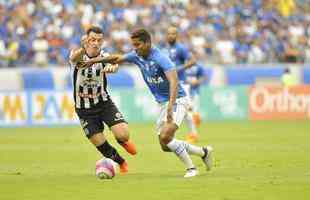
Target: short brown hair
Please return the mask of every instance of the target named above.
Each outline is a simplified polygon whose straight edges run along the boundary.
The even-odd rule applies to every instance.
[[[138,29],[134,31],[133,31],[131,35],[131,39],[135,39],[136,38],[144,42],[144,43],[147,42],[151,42],[151,36],[149,32],[145,29]]]
[[[93,32],[99,34],[104,34],[102,29],[100,27],[96,26],[92,26],[92,27],[88,29],[86,33],[87,33],[88,36],[91,32]]]

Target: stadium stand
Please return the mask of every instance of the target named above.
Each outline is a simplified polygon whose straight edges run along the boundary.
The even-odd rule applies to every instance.
[[[154,42],[160,46],[164,43],[166,27],[172,23],[180,27],[181,39],[190,46],[200,60],[206,63],[228,64],[237,63],[259,63],[292,62],[305,63],[310,61],[310,14],[309,2],[301,0],[232,0],[228,1],[218,0],[147,0],[95,0],[91,1],[53,0],[38,1],[32,0],[13,0],[11,1],[0,1],[0,66],[4,67],[25,66],[32,64],[43,66],[54,64],[61,66],[67,65],[69,50],[79,44],[80,37],[91,24],[99,25],[104,29],[106,37],[105,48],[109,51],[124,52],[130,49],[129,39],[130,32],[133,28],[139,26],[148,27],[153,34]]]

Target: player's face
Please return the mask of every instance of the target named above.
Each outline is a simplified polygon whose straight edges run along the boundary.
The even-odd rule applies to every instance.
[[[90,51],[94,51],[96,52],[100,51],[100,49],[103,43],[103,34],[100,33],[90,32],[87,39],[87,47],[88,47]]]
[[[133,38],[132,40],[132,44],[135,50],[139,56],[146,57],[148,56],[151,46],[151,43],[149,42],[144,42],[137,38]]]
[[[169,29],[168,27],[167,36],[167,41],[170,43],[174,43],[176,41],[177,37],[177,32],[176,28],[172,27],[170,27]]]

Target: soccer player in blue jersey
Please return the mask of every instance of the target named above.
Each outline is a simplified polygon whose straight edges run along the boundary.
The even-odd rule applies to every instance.
[[[170,58],[174,63],[176,67],[180,83],[184,90],[188,98],[190,97],[190,86],[186,81],[186,71],[192,67],[196,62],[195,58],[191,55],[189,49],[183,44],[177,41],[178,37],[178,31],[176,27],[174,26],[170,26],[167,30],[167,45],[165,48]],[[185,116],[185,120],[187,125],[189,129],[189,133],[187,135],[187,141],[193,143],[197,141],[198,137],[197,130],[196,126],[197,126],[193,117],[192,107],[190,104],[188,111]]]
[[[201,119],[199,111],[199,107],[200,101],[199,97],[200,87],[207,79],[206,72],[203,65],[201,63],[197,63],[190,68],[186,70],[186,83],[190,85],[190,92],[191,105],[193,113],[193,116],[196,121],[196,122],[199,126]]]
[[[195,176],[199,173],[188,154],[192,154],[201,157],[206,166],[207,170],[211,169],[213,160],[212,155],[213,148],[209,145],[205,147],[200,147],[192,145],[184,141],[178,140],[175,137],[175,133],[180,126],[188,108],[189,103],[185,93],[178,81],[177,71],[174,65],[169,58],[156,47],[152,46],[150,34],[144,29],[138,29],[132,33],[131,40],[134,50],[124,55],[112,55],[103,59],[106,61],[110,58],[110,62],[119,64],[125,62],[133,63],[138,66],[149,89],[158,103],[160,108],[160,113],[157,122],[157,129],[159,137],[159,142],[163,151],[168,152],[174,152],[186,166],[186,173],[183,177],[191,177]],[[83,63],[87,65],[90,62],[102,62],[102,58],[98,57]]]

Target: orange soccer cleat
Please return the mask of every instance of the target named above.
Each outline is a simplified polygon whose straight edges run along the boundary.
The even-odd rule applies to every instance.
[[[124,174],[128,172],[128,164],[125,160],[123,163],[119,165],[120,171],[120,173]]]
[[[187,133],[186,140],[188,143],[196,143],[198,140],[198,134],[196,133],[189,133],[188,135]]]
[[[137,153],[136,149],[135,144],[130,141],[126,141],[128,142],[125,142],[121,144],[123,147],[129,154],[134,155]]]

